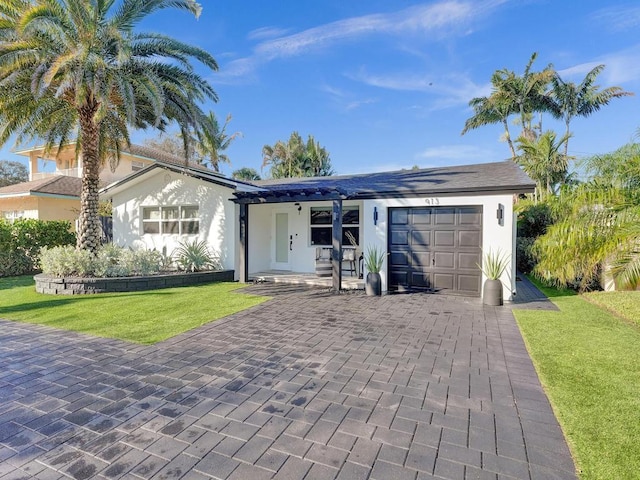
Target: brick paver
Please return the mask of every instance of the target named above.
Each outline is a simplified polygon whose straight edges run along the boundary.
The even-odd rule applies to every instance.
[[[0,320],[0,479],[34,478],[169,479],[394,479],[576,479],[568,448],[535,372],[509,308],[483,307],[478,299],[421,294],[393,295],[373,299],[358,293],[334,295],[323,291],[256,285],[247,290],[275,295],[272,301],[150,347]]]

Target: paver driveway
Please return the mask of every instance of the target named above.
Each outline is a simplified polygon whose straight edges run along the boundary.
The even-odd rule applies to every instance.
[[[143,346],[0,320],[0,478],[115,478],[344,479],[575,479],[574,467],[565,442],[537,378],[509,308],[484,308],[477,299],[417,294],[368,298],[361,294],[332,295],[318,290],[298,292],[257,286],[250,289],[277,293],[272,301],[153,346]]]

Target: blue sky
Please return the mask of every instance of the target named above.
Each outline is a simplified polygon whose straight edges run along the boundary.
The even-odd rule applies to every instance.
[[[570,153],[578,157],[610,151],[632,140],[640,125],[640,6],[634,1],[491,0],[423,1],[342,0],[304,1],[296,0],[224,2],[216,0],[201,0],[204,9],[198,21],[186,13],[171,11],[153,15],[141,26],[144,31],[160,31],[210,51],[220,64],[219,73],[206,74],[221,99],[210,106],[222,120],[229,113],[234,116],[229,129],[243,134],[227,152],[233,165],[223,167],[224,174],[246,165],[261,170],[263,145],[287,139],[295,129],[304,137],[311,133],[329,151],[336,173],[351,173],[498,161],[509,158],[508,146],[500,140],[501,126],[488,126],[460,136],[465,121],[472,113],[467,104],[472,97],[489,94],[489,78],[496,69],[508,68],[521,74],[532,52],[538,52],[537,70],[551,63],[564,79],[579,82],[594,65],[607,65],[599,80],[601,86],[619,85],[637,96],[616,100],[589,118],[573,120]],[[564,129],[546,115],[544,128]],[[136,143],[156,133],[148,131],[133,135]],[[15,159],[7,145],[0,154],[0,158]]]

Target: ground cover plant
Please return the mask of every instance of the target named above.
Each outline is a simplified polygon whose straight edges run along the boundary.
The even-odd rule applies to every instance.
[[[640,468],[640,348],[640,330],[637,326],[625,321],[589,302],[583,296],[567,291],[561,291],[540,286],[543,291],[559,307],[560,311],[535,311],[513,310],[529,352],[567,438],[577,463],[581,480],[636,479]]]
[[[43,325],[104,337],[115,338],[138,343],[149,344],[161,341],[202,325],[265,302],[269,298],[236,292],[243,284],[224,282],[204,285],[139,292],[70,296],[53,296],[35,293],[33,277],[23,276],[0,279],[0,318]]]

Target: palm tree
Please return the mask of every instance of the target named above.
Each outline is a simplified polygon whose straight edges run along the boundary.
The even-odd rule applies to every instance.
[[[606,65],[598,65],[588,72],[582,82],[578,85],[572,82],[566,82],[556,73],[551,80],[551,90],[547,98],[548,109],[557,117],[565,122],[567,136],[570,132],[570,123],[575,116],[587,117],[609,103],[613,99],[633,95],[633,93],[624,91],[621,87],[615,86],[600,90],[598,85],[593,84],[597,77],[604,69]],[[568,155],[568,142],[565,142],[565,156]]]
[[[263,156],[263,168],[270,165],[270,173],[272,178],[300,177],[329,176],[333,174],[329,153],[310,135],[306,144],[298,132],[293,132],[287,142],[279,141],[272,145],[265,145],[262,150]]]
[[[462,134],[472,129],[491,124],[500,123],[505,127],[505,137],[508,143],[513,159],[517,158],[516,153],[509,130],[508,122],[511,115],[517,115],[522,129],[520,136],[532,140],[537,137],[532,122],[534,113],[545,111],[548,107],[543,95],[554,73],[552,67],[548,66],[540,72],[533,72],[532,67],[538,53],[533,53],[521,77],[511,70],[503,69],[495,71],[491,78],[492,92],[489,97],[478,97],[471,100],[469,104],[474,109],[474,115],[466,121]]]
[[[231,163],[228,157],[224,152],[237,137],[242,136],[241,132],[236,132],[230,135],[226,134],[226,129],[232,118],[231,114],[227,115],[225,122],[221,127],[213,111],[210,111],[202,122],[202,128],[196,132],[197,143],[195,141],[195,148],[203,159],[208,159],[211,167],[214,171],[219,172],[219,167],[220,163]]]
[[[189,61],[194,58],[212,70],[218,69],[214,58],[205,51],[161,34],[134,32],[134,28],[152,13],[172,7],[198,15],[202,7],[194,0],[123,0],[116,5],[116,0],[7,0],[0,3],[0,145],[15,135],[18,143],[35,138],[43,139],[49,150],[77,136],[77,153],[82,156],[83,176],[77,246],[95,252],[99,241],[98,196],[99,170],[106,160],[114,169],[119,160],[120,149],[130,143],[129,128],[151,128],[162,129],[175,120],[183,134],[199,128],[204,115],[198,103],[208,99],[216,101],[218,97],[206,80],[195,72]]]
[[[559,286],[576,286],[583,290],[588,289],[599,280],[604,270],[611,275],[617,286],[623,288],[636,288],[640,282],[640,202],[634,189],[619,189],[594,181],[565,192],[555,199],[556,223],[548,228],[547,232],[536,240],[534,248],[538,261],[533,273],[549,282]]]
[[[254,181],[261,180],[259,173],[254,169],[249,167],[243,167],[239,169],[232,172],[232,178],[240,180],[250,181]]]
[[[516,158],[517,163],[521,165],[524,170],[537,184],[538,196],[543,197],[542,192],[549,194],[556,193],[557,186],[564,184],[568,178],[568,167],[570,158],[561,152],[562,147],[570,139],[568,134],[557,140],[557,134],[552,131],[546,131],[537,138],[531,139],[523,136],[518,139],[518,148],[522,154]]]
[[[508,144],[512,155],[512,159],[516,159],[516,151],[510,134],[508,120],[511,113],[513,113],[512,106],[505,98],[494,83],[494,79],[497,80],[495,73],[492,77],[492,83],[494,86],[492,94],[488,97],[477,97],[472,99],[468,104],[474,109],[474,115],[466,120],[464,128],[461,133],[462,136],[469,131],[478,127],[492,124],[501,123],[505,130],[504,137]]]

